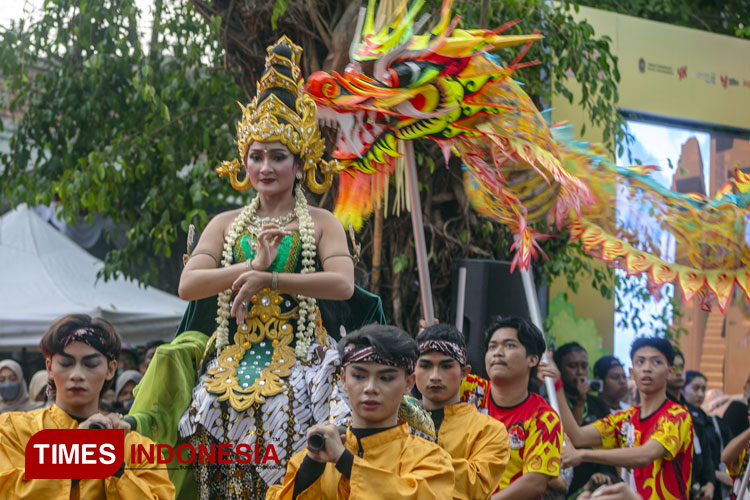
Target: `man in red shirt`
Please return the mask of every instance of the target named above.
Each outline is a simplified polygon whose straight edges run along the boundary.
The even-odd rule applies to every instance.
[[[642,498],[652,500],[690,498],[690,487],[693,447],[693,429],[691,416],[684,407],[668,399],[666,395],[667,379],[673,374],[674,349],[667,339],[651,337],[639,337],[631,345],[632,375],[639,390],[641,404],[615,413],[584,427],[579,427],[567,405],[559,405],[565,431],[574,447],[596,447],[605,449],[577,449],[567,446],[563,450],[563,467],[575,466],[584,461],[632,469],[630,481]],[[540,368],[541,374],[559,378],[559,372],[553,364]],[[557,391],[559,400],[563,400],[564,394],[561,389]]]
[[[540,498],[550,482],[559,476],[562,433],[559,417],[543,398],[528,391],[529,379],[535,376],[540,359],[545,349],[545,342],[542,333],[526,319],[512,318],[497,318],[487,329],[485,364],[490,381],[470,374],[462,382],[460,393],[462,401],[475,404],[479,409],[505,424],[510,438],[510,458],[498,491],[492,496],[492,500],[534,500]]]

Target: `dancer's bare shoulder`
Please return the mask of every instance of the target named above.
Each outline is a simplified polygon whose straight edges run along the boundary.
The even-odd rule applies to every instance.
[[[314,222],[318,222],[328,224],[335,222],[341,225],[337,218],[329,211],[325,209],[317,207],[309,207],[308,209],[312,218]]]
[[[320,231],[324,233],[335,231],[336,232],[343,231],[343,227],[340,221],[328,210],[316,207],[309,207],[309,212],[316,228],[316,233]]]

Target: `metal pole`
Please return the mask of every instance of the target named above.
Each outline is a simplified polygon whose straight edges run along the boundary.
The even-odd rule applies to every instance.
[[[737,500],[743,500],[746,496],[749,480],[750,482],[750,465],[747,466],[740,485],[740,489],[737,495]],[[748,456],[744,459],[748,460]]]
[[[465,306],[465,295],[467,271],[465,267],[460,267],[458,271],[458,286],[455,326],[461,333],[463,329]]]
[[[372,287],[371,292],[379,296],[380,286],[381,271],[382,261],[382,246],[383,224],[383,220],[385,205],[381,206],[376,206],[375,211],[373,234],[372,272],[372,276],[371,283]]]
[[[434,311],[425,240],[417,173],[414,154],[413,143],[408,141],[403,141],[405,154],[408,187],[411,200],[411,215],[419,277],[420,292],[424,319],[431,326],[434,322]]]
[[[528,306],[531,321],[538,327],[540,331],[544,332],[544,329],[533,277],[530,267],[527,269],[520,269],[523,284]],[[550,404],[559,415],[559,405],[554,387],[554,380],[550,377],[545,377],[544,381]],[[541,361],[547,361],[547,354],[546,349]]]

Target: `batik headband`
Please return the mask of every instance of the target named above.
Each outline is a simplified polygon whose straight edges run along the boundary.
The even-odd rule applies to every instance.
[[[465,348],[454,342],[439,340],[427,340],[419,344],[419,349],[420,355],[429,353],[430,352],[439,352],[455,359],[461,366],[465,366],[467,362],[467,353]]]
[[[74,342],[81,342],[86,344],[100,352],[110,360],[114,360],[114,355],[106,349],[102,340],[102,335],[97,329],[90,327],[84,327],[76,330],[59,340],[64,348]]]
[[[396,359],[385,358],[378,354],[374,346],[357,346],[350,344],[344,348],[343,367],[353,363],[364,363],[369,362],[406,369],[407,374],[411,374],[414,370],[415,361],[407,357],[400,357]]]

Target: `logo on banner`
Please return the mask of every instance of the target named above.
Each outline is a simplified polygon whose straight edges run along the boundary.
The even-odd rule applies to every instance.
[[[124,429],[46,429],[34,434],[26,445],[25,454],[25,479],[82,479],[86,478],[101,479],[111,476],[119,470],[124,461]]]
[[[25,479],[102,479],[112,476],[121,469],[150,467],[161,468],[175,460],[182,466],[189,468],[195,464],[210,465],[252,464],[259,468],[281,467],[275,447],[272,443],[265,445],[240,443],[236,445],[230,444],[197,445],[181,444],[175,448],[167,444],[130,444],[128,462],[125,461],[124,429],[46,429],[34,434],[26,445],[25,454]]]
[[[697,72],[696,74],[696,78],[703,81],[707,84],[715,85],[716,81],[716,74],[712,72],[713,73],[705,72]]]
[[[731,77],[727,75],[723,75],[720,77],[721,81],[722,87],[726,88],[730,86],[740,86],[740,83],[738,79]]]
[[[687,78],[687,66],[685,65],[686,66],[679,67],[677,71],[678,72],[679,80],[683,80],[683,79]]]

